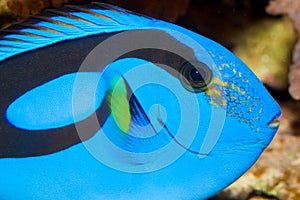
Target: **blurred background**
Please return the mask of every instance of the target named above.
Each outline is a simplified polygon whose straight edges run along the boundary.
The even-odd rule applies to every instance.
[[[201,34],[218,42],[230,50],[243,60],[254,72],[265,85],[282,108],[281,125],[277,134],[271,144],[265,151],[255,165],[237,181],[220,193],[210,199],[213,200],[223,200],[270,199],[295,200],[300,199],[300,99],[300,43],[298,39],[300,35],[300,0],[294,0],[165,0],[102,0],[102,2],[110,3],[152,17],[175,23]],[[0,27],[6,27],[13,23],[24,20],[30,15],[38,13],[47,8],[56,8],[68,4],[85,4],[92,1],[86,0],[0,0]]]

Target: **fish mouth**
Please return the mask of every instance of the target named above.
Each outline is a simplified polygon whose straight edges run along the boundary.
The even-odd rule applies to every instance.
[[[268,127],[271,128],[278,128],[280,124],[280,122],[279,118],[277,118],[273,119],[269,124],[268,122]]]
[[[279,113],[277,114],[276,114],[268,124],[267,126],[270,128],[277,129],[278,128],[280,124],[280,120],[281,114]]]

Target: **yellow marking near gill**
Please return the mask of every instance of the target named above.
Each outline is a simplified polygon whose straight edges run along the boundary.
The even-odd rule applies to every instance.
[[[229,83],[225,82],[224,83],[221,79],[214,77],[213,78],[210,85],[212,84],[216,84],[221,86],[224,87]]]
[[[227,106],[227,100],[225,98],[221,100],[223,106]]]
[[[259,106],[259,101],[252,96],[247,92],[246,92],[245,88],[241,87],[233,81],[230,80],[230,78],[237,78],[244,83],[248,84],[251,83],[247,78],[243,77],[243,74],[234,67],[235,65],[234,63],[226,64],[228,63],[223,63],[217,66],[212,66],[212,70],[218,78],[214,77],[210,84],[208,86],[206,91],[206,95],[210,97],[210,104],[218,108],[224,106],[228,106],[232,100],[238,104],[242,104],[247,107],[246,111],[249,115],[253,115],[256,111],[254,109],[255,106]],[[261,107],[257,116],[249,116],[245,113],[239,112],[233,105],[229,105],[231,107],[227,111],[227,116],[234,116],[239,118],[240,122],[249,124],[251,129],[255,129],[256,133],[260,131],[256,126],[255,122],[260,119],[260,114],[263,112]],[[229,70],[229,73],[220,73],[224,70]],[[253,102],[249,100],[253,100],[254,104],[253,106],[251,102]],[[223,78],[229,81],[223,81],[222,78]],[[224,58],[221,55],[220,59]],[[249,105],[250,102],[252,106]]]
[[[225,68],[223,67],[229,68],[230,66],[226,63],[221,64],[222,67]]]
[[[213,72],[216,71],[216,65],[214,64],[212,64],[212,70]]]
[[[219,106],[221,105],[216,102],[217,101],[212,100],[211,99],[210,104],[216,107],[217,108],[221,107]]]
[[[256,106],[260,103],[259,102],[256,98],[254,101],[254,106]]]
[[[128,133],[129,128],[131,120],[130,107],[129,103],[127,99],[127,92],[125,82],[122,77],[118,76],[117,76],[112,79],[111,80],[111,87],[108,93],[108,100],[113,118],[120,129],[123,133]]]
[[[213,57],[217,57],[215,55],[212,51],[208,51],[208,53]]]
[[[259,114],[261,114],[263,110],[262,106],[261,108],[260,106]]]
[[[235,86],[232,82],[231,87],[231,89],[234,90]]]
[[[247,103],[245,103],[245,106],[249,108],[249,109],[253,107]]]
[[[231,117],[232,115],[233,117],[235,113],[233,112],[228,113],[226,114]]]
[[[227,87],[225,86],[229,83],[224,82],[220,79],[215,77],[214,76],[210,84],[207,86],[208,88],[205,92],[207,96],[211,97],[215,97],[213,98],[211,98],[210,103],[212,105],[218,108],[218,107],[223,106],[227,106],[227,102],[226,98],[223,94],[223,91],[219,88],[215,86],[218,85],[222,87]]]
[[[249,110],[250,113],[252,113],[252,107],[250,107]]]
[[[260,117],[258,116],[254,117],[251,118],[252,121],[256,121],[260,119]]]
[[[240,122],[244,122],[249,124],[251,122],[249,120],[245,119],[240,119]]]
[[[245,119],[241,119],[238,121],[242,122],[245,122]]]
[[[237,97],[233,96],[230,96],[231,99],[236,100],[237,100]]]
[[[234,75],[237,73],[236,69],[231,70],[233,71]]]

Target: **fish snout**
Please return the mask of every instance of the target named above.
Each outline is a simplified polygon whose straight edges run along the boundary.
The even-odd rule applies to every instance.
[[[276,114],[275,114],[271,120],[268,124],[267,126],[270,128],[277,129],[279,128],[280,122],[281,113],[280,112]]]
[[[280,107],[276,101],[272,98],[272,101],[266,101],[266,110],[265,110],[267,118],[266,119],[265,123],[268,129],[269,128],[275,130],[277,130],[279,128],[280,122],[281,111]]]

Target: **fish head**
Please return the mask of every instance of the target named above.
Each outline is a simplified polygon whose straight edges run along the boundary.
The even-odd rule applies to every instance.
[[[123,155],[120,163],[119,157],[113,161],[101,160],[118,169],[126,172],[142,173],[176,169],[180,177],[196,181],[203,180],[214,183],[206,187],[204,183],[199,185],[209,191],[216,191],[225,187],[244,173],[254,164],[265,148],[269,145],[279,126],[278,119],[280,115],[280,110],[279,106],[256,76],[243,62],[224,47],[208,39],[198,35],[193,35],[191,42],[174,35],[172,31],[166,32],[168,36],[181,41],[176,44],[177,50],[155,49],[139,50],[138,54],[130,53],[131,58],[123,58],[109,65],[104,71],[103,75],[108,83],[107,87],[112,91],[116,88],[126,88],[127,107],[130,115],[126,128],[119,128],[125,134],[119,134],[117,128],[112,131],[112,127],[120,127],[121,121],[117,116],[129,116],[121,113],[121,108],[116,105],[116,111],[102,128],[104,135],[119,148],[125,150],[125,155],[116,150],[116,155]],[[156,58],[162,56],[177,62],[170,62],[160,59],[153,61],[152,56]],[[118,92],[112,92],[110,98],[117,99],[121,96]],[[111,83],[112,77],[119,77],[118,81]],[[211,189],[214,184],[215,190]]]
[[[190,32],[184,34],[168,30],[164,32],[147,30],[142,32],[144,38],[150,38],[151,44],[141,44],[142,48],[132,50],[121,59],[109,65],[103,73],[109,83],[106,88],[114,88],[116,84],[109,82],[118,76],[126,83],[127,98],[130,103],[131,95],[141,104],[140,108],[151,125],[155,124],[163,130],[167,129],[174,138],[186,137],[185,147],[191,146],[191,151],[196,152],[200,155],[208,155],[216,147],[220,146],[220,150],[229,152],[235,149],[247,149],[247,145],[252,146],[249,151],[258,148],[261,152],[271,141],[279,126],[278,119],[280,115],[280,108],[276,102],[251,70],[238,58],[225,48],[211,40]]]

